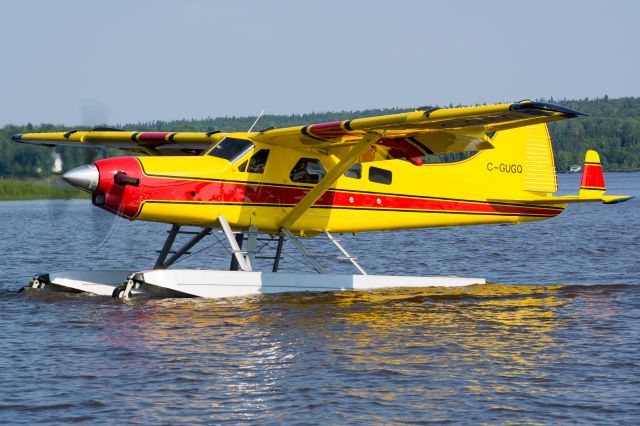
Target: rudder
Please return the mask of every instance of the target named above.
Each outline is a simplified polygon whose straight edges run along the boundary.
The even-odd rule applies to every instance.
[[[600,158],[598,153],[593,150],[588,150],[585,155],[582,178],[579,192],[579,196],[584,198],[597,197],[603,196],[606,191],[606,185],[604,179]]]

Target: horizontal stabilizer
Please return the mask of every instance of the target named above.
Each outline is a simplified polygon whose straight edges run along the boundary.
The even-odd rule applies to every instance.
[[[615,204],[630,200],[634,197],[623,195],[615,195],[605,196],[606,188],[599,155],[595,150],[588,150],[585,155],[585,160],[579,193],[578,195],[556,196],[550,196],[525,200],[488,200],[495,202],[503,202],[542,205],[559,205],[571,203],[600,202],[607,204]]]
[[[634,197],[628,196],[609,196],[591,197],[575,195],[570,195],[566,196],[556,196],[527,200],[501,199],[491,199],[490,202],[513,203],[517,203],[537,205],[557,205],[573,203],[601,202],[605,204],[615,204],[627,201]]]

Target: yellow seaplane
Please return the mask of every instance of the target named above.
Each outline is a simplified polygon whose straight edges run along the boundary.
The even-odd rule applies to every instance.
[[[62,145],[117,148],[137,155],[104,159],[68,171],[62,176],[68,183],[91,193],[93,205],[130,220],[163,222],[173,226],[153,268],[122,276],[123,272],[91,271],[39,275],[29,284],[33,287],[49,286],[70,291],[83,291],[126,298],[136,294],[215,297],[294,291],[321,291],[391,287],[456,286],[485,282],[482,278],[369,275],[338,241],[333,234],[416,228],[531,222],[555,217],[570,203],[586,202],[618,203],[631,197],[607,195],[598,153],[590,150],[586,154],[581,185],[577,195],[555,196],[557,185],[552,148],[547,123],[585,115],[556,104],[526,101],[512,103],[458,108],[421,107],[411,112],[285,128],[243,132],[137,132],[106,128],[78,131],[18,134],[11,137],[16,142],[49,146]],[[222,229],[233,256],[230,270],[184,270],[168,268],[215,229]],[[304,238],[325,235],[359,271],[353,275],[331,274],[304,245]],[[319,274],[277,272],[284,242],[289,241],[304,255]],[[257,235],[268,234],[278,242],[271,271],[256,271]],[[175,238],[185,226],[201,227],[186,244],[174,251]],[[469,152],[461,161],[442,163],[428,161],[430,157]]]

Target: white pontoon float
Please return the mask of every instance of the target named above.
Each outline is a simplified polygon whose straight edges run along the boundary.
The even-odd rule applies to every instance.
[[[316,292],[394,288],[440,287],[456,287],[485,283],[485,279],[450,276],[411,276],[369,275],[355,257],[351,256],[335,237],[328,232],[324,233],[328,239],[343,254],[338,259],[350,261],[359,273],[354,275],[329,273],[308,250],[298,238],[285,229],[278,238],[271,272],[258,271],[254,270],[258,253],[258,233],[253,227],[242,233],[234,233],[225,218],[220,216],[220,225],[230,245],[232,254],[230,270],[182,269],[167,269],[187,253],[201,240],[212,233],[212,228],[205,228],[197,232],[181,230],[181,226],[173,225],[153,269],[134,272],[119,270],[100,270],[72,271],[42,274],[35,277],[27,286],[66,292],[81,292],[118,298],[142,297],[195,297],[216,298],[292,292]],[[318,273],[302,273],[278,272],[285,239],[291,242]],[[171,251],[178,234],[193,234],[192,238],[177,251]],[[247,243],[246,251],[241,249],[245,239]]]

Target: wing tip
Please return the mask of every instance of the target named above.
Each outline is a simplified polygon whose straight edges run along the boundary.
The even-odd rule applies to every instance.
[[[603,199],[603,203],[606,204],[617,204],[625,202],[630,200],[634,198],[633,196],[629,196],[623,195],[621,196],[604,196]]]
[[[521,101],[511,104],[512,105],[508,108],[513,111],[518,111],[532,115],[552,115],[555,113],[559,113],[568,118],[572,118],[580,116],[588,116],[588,114],[560,105],[551,103],[530,101]]]

